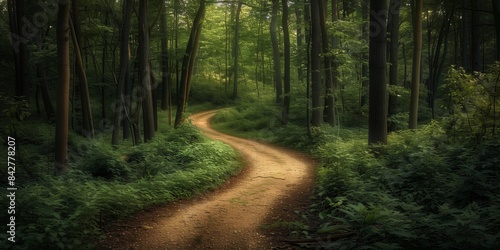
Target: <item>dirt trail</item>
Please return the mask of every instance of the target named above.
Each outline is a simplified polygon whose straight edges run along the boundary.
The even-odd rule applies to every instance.
[[[209,125],[211,118],[217,111],[208,111],[191,116],[194,125],[198,127],[210,138],[222,141],[230,145],[242,153],[247,164],[244,170],[221,189],[191,201],[184,201],[138,215],[125,225],[120,226],[126,229],[111,230],[110,236],[112,243],[104,245],[110,248],[125,249],[269,249],[280,244],[276,238],[276,234],[261,229],[261,224],[270,223],[278,219],[288,219],[297,207],[303,205],[311,193],[314,182],[314,163],[309,159],[301,154],[285,149],[250,140],[230,136],[211,129]]]

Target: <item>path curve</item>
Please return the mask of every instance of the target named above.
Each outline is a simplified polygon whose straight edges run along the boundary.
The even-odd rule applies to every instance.
[[[134,219],[142,225],[133,228],[134,233],[124,234],[127,238],[119,248],[132,249],[269,249],[279,244],[276,239],[261,229],[261,225],[286,216],[285,213],[293,213],[294,205],[303,203],[311,193],[314,185],[314,164],[311,159],[297,152],[263,143],[227,135],[214,130],[210,126],[210,120],[217,111],[208,111],[192,115],[190,118],[195,126],[199,127],[204,134],[213,139],[222,141],[230,145],[243,155],[247,166],[239,176],[232,180],[231,184],[219,191],[209,194],[202,198],[173,205],[163,212],[153,212],[154,216],[148,215],[140,215]]]

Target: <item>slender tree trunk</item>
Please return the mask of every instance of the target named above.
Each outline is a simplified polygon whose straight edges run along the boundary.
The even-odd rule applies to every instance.
[[[154,121],[154,117],[152,91],[153,87],[151,83],[150,66],[150,60],[149,51],[150,47],[148,21],[147,14],[148,16],[148,0],[141,0],[139,3],[139,51],[139,77],[142,84],[143,100],[142,99],[144,136],[144,141],[147,142],[151,140],[155,136]]]
[[[469,68],[468,53],[468,46],[469,42],[468,42],[467,21],[467,0],[462,0],[462,5],[461,30],[461,46],[462,62],[462,66],[467,72]]]
[[[238,61],[239,36],[240,26],[240,16],[242,5],[242,4],[241,0],[240,0],[237,7],[236,11],[234,29],[233,45],[232,49],[233,65],[233,93],[232,98],[235,99],[237,98],[238,88],[238,72],[239,68]]]
[[[81,30],[78,0],[73,0],[72,3],[73,18],[69,20],[72,30],[72,35],[74,47],[75,57],[76,71],[76,75],[80,88],[80,97],[82,112],[83,129],[82,134],[87,137],[93,138],[94,134],[94,129],[92,117],[92,109],[90,101],[90,97],[87,78],[84,66],[83,61],[81,46],[83,42]]]
[[[480,25],[479,21],[478,4],[478,0],[470,0],[471,12],[471,66],[471,70],[474,71],[480,72],[482,68],[481,65],[481,50],[480,52],[481,44],[479,30],[479,25]]]
[[[322,52],[326,55],[323,55],[325,78],[325,87],[324,110],[324,121],[334,127],[335,123],[334,108],[335,104],[334,99],[334,92],[333,79],[332,66],[331,62],[330,57],[325,54],[330,53],[329,42],[329,36],[327,32],[326,25],[326,13],[327,9],[324,0],[319,0],[320,14],[320,24],[322,44]]]
[[[422,0],[412,0],[412,11],[413,33],[414,42],[413,55],[412,75],[411,92],[410,108],[409,127],[411,129],[416,129],[418,121],[419,90],[421,70],[421,61],[422,39]]]
[[[161,109],[168,112],[168,124],[172,126],[172,105],[171,96],[172,98],[171,89],[170,74],[169,67],[168,46],[168,42],[167,15],[168,15],[166,6],[163,6],[163,12],[161,18],[161,24],[162,42],[161,40],[162,48],[162,94]]]
[[[289,14],[288,5],[288,0],[282,0],[282,25],[284,37],[284,99],[282,115],[282,120],[287,125],[289,116],[291,99],[290,92],[291,88],[290,83],[291,79],[290,74],[291,76],[290,65],[290,38],[288,24],[288,18]]]
[[[277,34],[277,30],[276,26],[279,4],[279,0],[272,0],[272,12],[270,28],[270,32],[273,51],[274,71],[274,77],[275,93],[276,95],[275,100],[276,104],[280,104],[282,99],[282,86],[281,69],[280,54],[278,41]]]
[[[370,3],[370,31],[369,54],[369,119],[368,140],[369,144],[376,144],[378,143],[387,144],[387,113],[386,90],[386,33],[387,5],[385,0],[372,0]]]
[[[122,23],[120,29],[120,69],[118,75],[118,79],[116,91],[116,97],[114,111],[113,127],[112,138],[112,143],[113,147],[118,148],[119,133],[120,123],[122,122],[124,114],[128,119],[123,121],[128,123],[126,126],[129,126],[130,117],[128,116],[129,106],[124,98],[131,98],[124,95],[125,89],[125,84],[127,80],[127,73],[130,67],[129,58],[129,46],[130,24],[130,19],[132,14],[133,4],[134,0],[123,0],[122,14],[123,18]]]
[[[57,45],[57,67],[58,79],[57,102],[56,122],[55,141],[55,166],[54,171],[56,175],[61,175],[67,172],[68,150],[68,130],[69,108],[69,91],[70,79],[69,34],[70,28],[69,24],[70,0],[65,3],[59,2],[58,6],[56,31]]]
[[[495,25],[496,43],[496,61],[500,61],[500,0],[492,0],[493,9]]]
[[[301,55],[301,54],[303,47],[303,42],[304,38],[302,26],[304,24],[300,21],[303,20],[302,15],[302,10],[297,4],[295,7],[296,28],[296,39],[297,51],[297,55]],[[302,64],[301,62],[303,61],[302,57],[299,57],[299,63],[297,66],[297,73],[299,81],[300,81],[304,78],[304,74]]]
[[[320,6],[319,1],[323,0],[311,0],[311,76],[312,98],[312,112],[311,125],[318,128],[321,124],[322,118],[322,107],[320,103],[321,97],[321,77],[320,56],[321,38],[320,15]]]
[[[28,41],[32,36],[27,32],[22,31],[27,29],[30,30],[36,28],[22,21],[26,17],[24,12],[25,8],[23,0],[12,1],[14,0],[8,0],[7,5],[9,17],[9,23],[11,35],[11,41],[14,53],[14,59],[16,74],[15,96],[18,98],[22,97],[28,99],[29,80],[28,77],[28,49],[27,45]]]
[[[399,35],[400,5],[400,1],[396,0],[390,0],[390,8],[389,15],[390,15],[388,27],[390,35],[389,56],[390,69],[389,72],[389,85],[394,86],[398,86],[398,55]],[[393,91],[389,94],[388,113],[388,117],[392,117],[397,114],[398,98],[398,94]],[[388,121],[388,132],[392,132],[397,130],[397,124],[393,121]]]
[[[182,122],[183,116],[189,93],[191,76],[194,65],[195,60],[202,28],[203,19],[205,14],[205,0],[200,0],[200,5],[193,23],[190,36],[186,47],[186,51],[183,58],[182,66],[182,70],[179,90],[176,116],[174,124],[174,128],[178,128]]]
[[[360,108],[360,115],[361,113],[361,107],[365,106],[368,101],[369,76],[368,73],[368,55],[365,51],[361,56],[362,61],[361,70],[361,85]],[[362,39],[368,43],[369,41],[369,35],[368,37],[369,32],[368,28],[369,16],[368,0],[362,0]]]

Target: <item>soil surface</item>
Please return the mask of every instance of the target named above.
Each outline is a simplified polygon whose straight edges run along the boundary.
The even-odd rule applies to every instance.
[[[200,128],[208,137],[225,142],[244,155],[245,166],[239,174],[226,182],[220,189],[206,193],[200,197],[168,204],[162,207],[149,208],[124,221],[120,221],[108,227],[107,239],[100,242],[101,248],[110,249],[279,249],[288,248],[281,240],[289,234],[289,229],[282,227],[273,227],[266,229],[261,225],[278,225],[277,221],[293,221],[298,219],[294,211],[304,209],[308,204],[308,199],[313,190],[315,178],[315,162],[304,155],[291,150],[255,141],[235,137],[213,130],[210,126],[210,119],[217,111],[208,111],[190,116],[194,125]]]

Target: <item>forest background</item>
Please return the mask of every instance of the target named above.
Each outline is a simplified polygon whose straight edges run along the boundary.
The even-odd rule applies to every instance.
[[[304,220],[270,225],[289,227],[291,236],[301,238],[355,232],[355,237],[317,243],[324,247],[353,249],[368,247],[388,249],[430,247],[469,249],[498,247],[500,243],[500,200],[499,193],[500,162],[498,137],[500,58],[500,1],[377,0],[333,1],[254,0],[240,1],[145,1],[49,1],[0,0],[0,67],[2,143],[7,148],[0,183],[5,187],[16,186],[16,243],[8,246],[14,249],[34,247],[93,248],[92,238],[102,235],[103,225],[148,206],[191,196],[216,187],[239,170],[238,155],[226,145],[206,139],[186,119],[189,113],[212,108],[226,107],[213,120],[216,127],[226,132],[296,148],[311,154],[319,160],[317,188],[310,209],[300,212]],[[0,218],[8,224],[11,216],[3,212]],[[8,197],[2,195],[1,204],[9,204]],[[8,241],[9,234],[1,234],[2,240]]]

